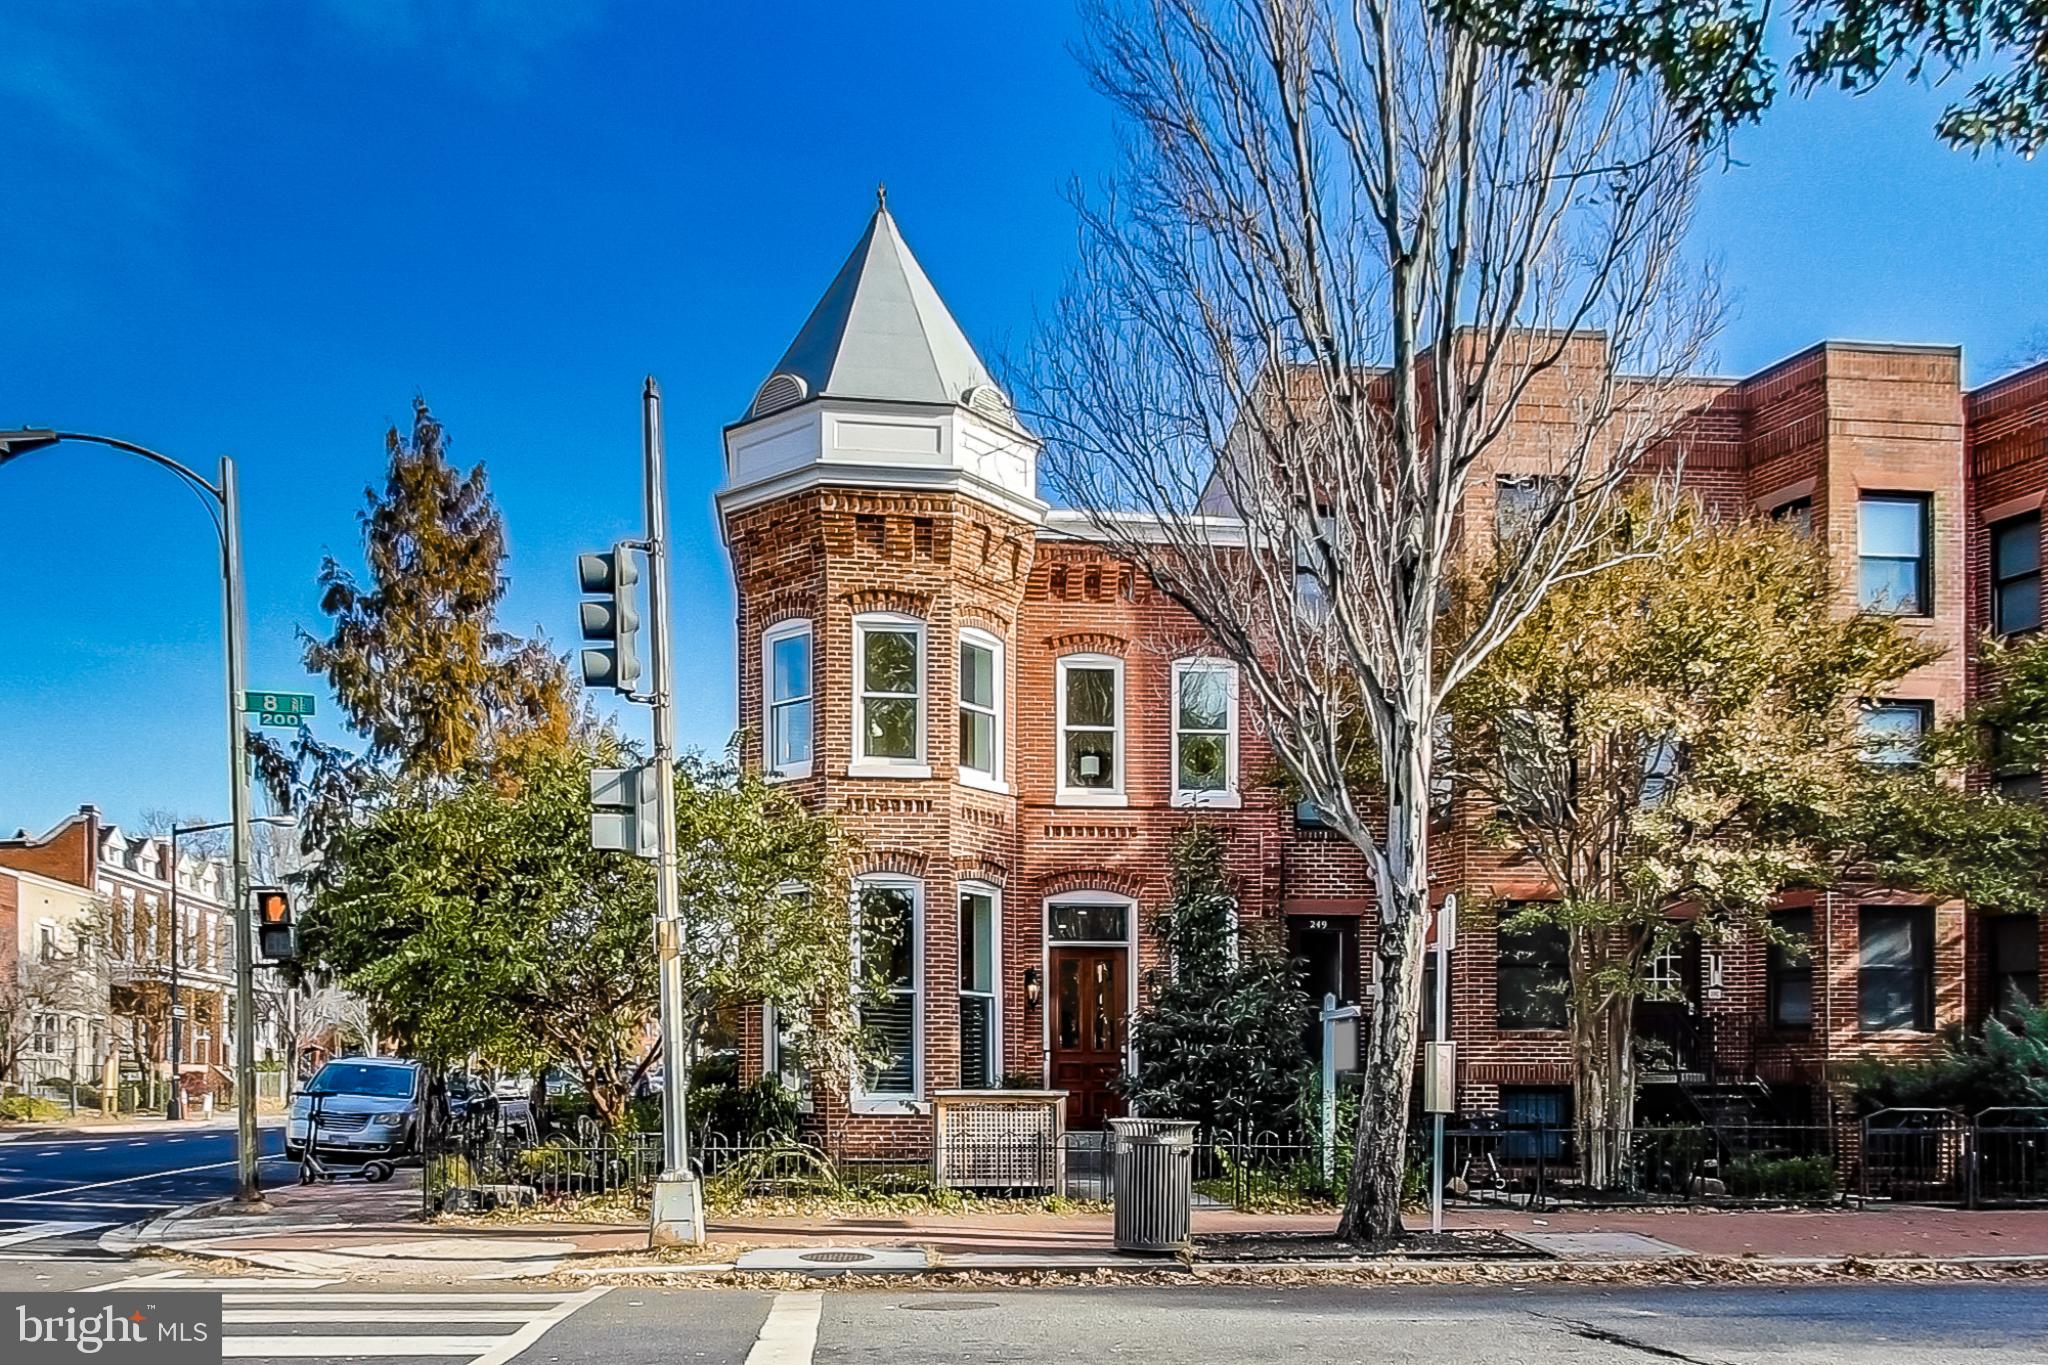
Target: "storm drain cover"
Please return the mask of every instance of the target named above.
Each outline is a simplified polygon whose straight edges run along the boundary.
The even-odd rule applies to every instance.
[[[753,1271],[777,1271],[827,1275],[847,1273],[918,1271],[929,1268],[930,1259],[922,1248],[897,1246],[850,1247],[846,1246],[759,1248],[743,1253],[736,1260],[737,1269]]]

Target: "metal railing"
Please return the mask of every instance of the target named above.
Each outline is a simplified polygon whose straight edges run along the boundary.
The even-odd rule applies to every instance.
[[[1737,1206],[1833,1203],[1843,1189],[1836,1130],[1828,1125],[1745,1124],[1737,1128],[1677,1125],[1582,1130],[1576,1127],[1515,1125],[1494,1122],[1448,1128],[1445,1138],[1445,1199],[1451,1205],[1541,1210],[1561,1207],[1630,1205]],[[1418,1143],[1410,1156],[1425,1193],[1429,1177],[1426,1150]]]

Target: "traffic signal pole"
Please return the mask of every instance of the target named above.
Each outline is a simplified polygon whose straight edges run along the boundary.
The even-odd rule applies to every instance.
[[[675,750],[668,517],[660,389],[651,375],[643,388],[643,441],[649,582],[649,663],[653,743],[652,764],[658,840],[655,859],[659,1011],[663,1067],[663,1168],[653,1194],[650,1238],[655,1245],[700,1245],[703,1240],[701,1190],[690,1168],[686,1125],[689,1058],[679,1031],[684,1014],[674,772]]]
[[[237,475],[232,460],[223,456],[220,468],[226,659],[230,753],[230,817],[232,828],[232,885],[235,944],[235,1087],[237,1116],[237,1163],[236,1202],[244,1205],[263,1203],[259,1179],[260,1143],[256,1108],[254,975],[256,948],[250,890],[251,825],[248,758],[244,717],[246,608],[241,556]]]

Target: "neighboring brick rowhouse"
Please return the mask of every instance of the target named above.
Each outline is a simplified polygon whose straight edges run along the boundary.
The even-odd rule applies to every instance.
[[[1031,447],[936,297],[892,288],[897,275],[922,277],[881,212],[832,289],[726,440],[729,479],[720,511],[736,577],[740,720],[762,755],[764,633],[798,619],[811,624],[812,761],[790,790],[839,816],[863,845],[864,870],[914,879],[923,889],[920,1072],[911,1102],[850,1107],[844,1086],[818,1077],[818,1118],[835,1142],[878,1146],[929,1132],[928,1099],[961,1080],[960,887],[985,885],[1000,894],[999,1072],[1043,1080],[1062,1051],[1048,971],[1048,903],[1078,892],[1133,906],[1127,1000],[1165,960],[1152,922],[1170,892],[1168,852],[1175,832],[1199,818],[1224,834],[1244,924],[1283,934],[1313,927],[1353,955],[1339,977],[1349,990],[1368,980],[1376,917],[1364,858],[1335,834],[1299,824],[1254,713],[1238,702],[1232,796],[1196,811],[1174,794],[1175,663],[1211,653],[1192,620],[1130,564],[1037,500]],[[1866,494],[1927,496],[1928,610],[1903,626],[1946,652],[1897,688],[1946,721],[1967,703],[1969,647],[1988,623],[1985,518],[2038,507],[2048,489],[2048,365],[1965,395],[1956,348],[1828,342],[1743,379],[1700,379],[1657,462],[1719,515],[1800,512],[1829,551],[1846,611],[1858,602],[1859,508]],[[1982,936],[1960,904],[1930,905],[1933,1028],[1864,1032],[1859,989],[1863,912],[1913,898],[1846,891],[1785,899],[1814,913],[1813,1023],[1796,1029],[1770,1026],[1765,945],[1752,940],[1687,949],[1690,1014],[1722,1067],[1763,1079],[1821,1109],[1832,1064],[1859,1056],[1925,1054],[1941,1027],[1984,1015]],[[1450,972],[1463,1107],[1496,1108],[1514,1087],[1569,1087],[1572,1053],[1563,1031],[1498,1028],[1494,928],[1479,907],[1542,898],[1549,890],[1534,864],[1481,838],[1481,813],[1456,803],[1432,834],[1432,896],[1457,891],[1471,907]],[[923,728],[920,760],[886,773],[856,761],[855,618],[871,612],[907,618],[923,631]],[[1061,660],[1082,654],[1121,673],[1117,793],[1062,790]],[[961,779],[958,661],[963,628],[1001,641],[1001,783]],[[1492,466],[1475,474],[1462,516],[1466,526],[1491,526],[1497,477],[1536,471],[1569,405],[1557,379],[1533,386]],[[747,1019],[747,1074],[764,1066],[762,1019]],[[1600,339],[1573,339],[1574,359],[1594,364]]]

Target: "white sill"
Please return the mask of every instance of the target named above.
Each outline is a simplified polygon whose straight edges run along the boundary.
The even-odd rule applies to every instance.
[[[876,761],[855,761],[848,764],[846,774],[849,778],[928,779],[932,776],[932,767],[927,763]]]
[[[916,1115],[928,1112],[928,1106],[913,1096],[877,1096],[856,1094],[850,1097],[849,1107],[851,1113],[863,1115]]]
[[[781,769],[763,767],[763,780],[771,784],[810,778],[813,766],[807,762],[800,764],[793,764]]]
[[[1173,795],[1171,805],[1181,808],[1238,809],[1242,807],[1242,796],[1237,790],[1206,791],[1176,791]]]
[[[1056,795],[1055,806],[1119,808],[1128,806],[1128,796],[1120,791],[1069,790],[1063,788]]]
[[[957,780],[963,786],[1005,796],[1012,794],[1012,789],[1008,783],[985,775],[977,771],[963,768],[958,771]]]

